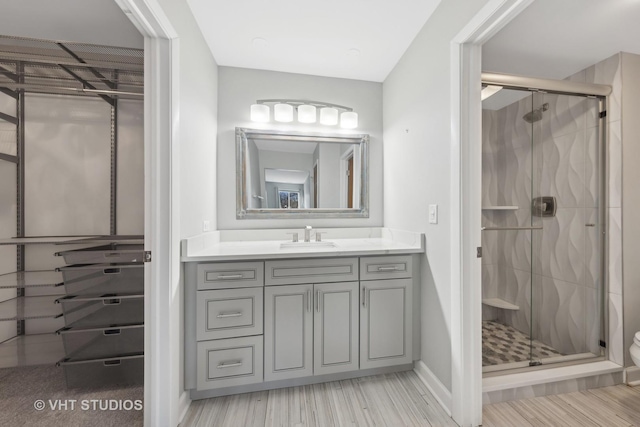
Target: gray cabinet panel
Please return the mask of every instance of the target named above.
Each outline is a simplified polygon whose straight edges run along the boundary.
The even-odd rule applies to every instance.
[[[360,368],[364,369],[411,363],[412,357],[412,279],[394,279],[377,281],[361,282],[361,287],[364,298],[361,303],[360,314]]]
[[[314,336],[314,375],[318,375],[357,370],[359,365],[358,332],[358,317],[359,289],[358,282],[347,282],[315,285]]]
[[[265,279],[266,285],[286,285],[310,283],[320,283],[345,282],[358,280],[358,258],[331,258],[329,259],[310,259],[275,261],[267,261],[265,264]]]
[[[197,390],[203,390],[263,382],[263,341],[262,336],[247,337],[197,342]]]
[[[378,280],[383,279],[410,278],[412,275],[412,256],[408,255],[399,255],[397,256],[365,257],[360,258],[360,274],[361,280]]]
[[[262,334],[263,328],[263,287],[256,288],[198,291],[196,312],[197,318],[197,341]]]
[[[313,285],[295,285],[291,286],[265,287],[265,379],[268,381],[309,376],[313,374],[313,354],[312,299]]]
[[[264,262],[233,262],[231,263],[202,263],[197,265],[197,286],[199,290],[256,287],[264,285]]]

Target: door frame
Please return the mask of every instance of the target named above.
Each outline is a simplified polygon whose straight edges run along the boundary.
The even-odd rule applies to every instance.
[[[348,168],[348,162],[349,158],[352,158],[354,162],[354,171],[355,169],[355,151],[353,146],[351,146],[341,155],[340,160],[340,204],[341,208],[347,208],[348,204],[348,179],[346,175]],[[355,189],[355,181],[353,181],[355,177],[352,177],[352,181]],[[353,198],[352,203],[353,205]]]
[[[481,262],[476,253],[477,247],[481,247],[481,113],[481,46],[535,0],[490,0],[451,41],[450,67],[451,71],[451,210],[452,214],[451,233],[451,318],[452,394],[451,411],[453,419],[462,427],[482,425],[481,300]]]
[[[191,402],[180,386],[182,376],[181,359],[182,296],[180,291],[179,220],[179,143],[178,139],[179,125],[179,46],[177,33],[156,0],[114,0],[144,37],[144,162],[145,250],[152,253],[152,262],[145,263],[145,296],[144,311],[145,327],[144,350],[145,354],[144,375],[144,426],[176,426]]]

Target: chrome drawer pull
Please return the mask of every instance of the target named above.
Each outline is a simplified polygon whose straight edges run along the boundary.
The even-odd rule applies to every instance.
[[[108,329],[103,331],[103,335],[106,336],[110,336],[119,335],[121,334],[121,330],[119,329]]]
[[[232,275],[218,275],[217,279],[223,280],[232,279],[239,279],[243,278],[243,275],[241,274],[234,274]]]
[[[378,269],[378,271],[394,271],[398,270],[398,267],[396,266],[379,266]]]
[[[233,313],[221,313],[215,317],[219,318],[224,318],[239,317],[243,315],[242,312],[235,312]]]
[[[112,360],[110,361],[105,361],[103,362],[103,366],[107,367],[110,366],[118,366],[121,364],[121,360]]]
[[[103,299],[102,301],[103,305],[107,306],[110,305],[117,305],[121,304],[121,299],[117,298],[112,298],[108,299]]]
[[[121,274],[121,269],[119,268],[110,268],[106,269],[103,269],[103,274],[107,275],[120,274]]]
[[[236,367],[242,366],[242,361],[237,361],[239,362],[227,363],[229,364],[222,363],[218,365],[217,366],[218,369],[220,369]]]

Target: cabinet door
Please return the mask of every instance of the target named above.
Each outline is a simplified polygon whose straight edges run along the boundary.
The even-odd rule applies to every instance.
[[[412,363],[412,279],[391,279],[361,282],[362,299],[360,309],[360,368],[364,369]]]
[[[292,285],[290,286],[271,286],[265,288],[265,322],[264,329],[265,351],[265,381],[277,380],[309,376],[313,375],[313,316],[312,299],[313,285]]]
[[[320,375],[357,370],[359,365],[358,350],[359,337],[358,332],[358,317],[359,289],[358,282],[348,282],[344,283],[314,284],[314,375]]]

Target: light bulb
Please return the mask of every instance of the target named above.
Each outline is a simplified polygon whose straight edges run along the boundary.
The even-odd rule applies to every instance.
[[[307,104],[298,106],[298,121],[302,123],[316,123],[316,107],[311,105],[305,105]]]
[[[338,110],[334,108],[329,107],[325,107],[320,110],[320,123],[324,125],[336,125],[338,122]]]
[[[274,119],[279,122],[291,122],[293,119],[293,107],[288,104],[275,104],[274,109]]]
[[[251,107],[251,112],[250,116],[252,121],[257,122],[269,122],[270,118],[270,111],[268,106],[263,104],[252,104]]]
[[[347,129],[352,129],[357,128],[358,124],[358,114],[354,112],[350,111],[346,111],[348,112],[343,112],[340,117],[341,119],[341,127]]]

